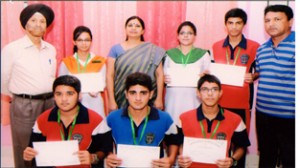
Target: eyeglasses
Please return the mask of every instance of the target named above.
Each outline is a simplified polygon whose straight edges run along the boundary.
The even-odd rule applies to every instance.
[[[206,94],[210,92],[208,91],[211,91],[211,93],[215,93],[219,91],[220,89],[218,87],[214,87],[210,89],[205,87],[204,87],[200,88],[200,90],[201,92]]]
[[[90,39],[77,39],[76,42],[83,43],[81,42],[86,42],[87,43],[93,41]]]
[[[194,35],[194,33],[192,32],[181,32],[178,34],[183,35]]]

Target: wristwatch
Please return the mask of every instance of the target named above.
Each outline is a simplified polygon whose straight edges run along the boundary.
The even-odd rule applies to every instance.
[[[92,164],[94,164],[98,163],[99,159],[97,154],[91,154],[92,158],[92,162],[91,160]]]
[[[234,167],[237,166],[238,162],[237,160],[232,157],[231,158],[233,161],[232,167],[233,165]]]

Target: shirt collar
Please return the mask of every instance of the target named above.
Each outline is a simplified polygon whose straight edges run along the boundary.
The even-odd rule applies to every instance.
[[[282,41],[287,42],[294,42],[295,40],[295,32],[294,31],[290,31],[292,32]]]
[[[200,121],[206,119],[206,118],[203,113],[202,109],[202,105],[201,105],[196,109],[197,111],[197,120]],[[219,108],[220,109],[215,119],[213,120],[217,120],[221,121],[225,119],[223,114],[222,114],[221,110],[222,108],[224,114],[224,110],[220,105]]]
[[[242,39],[238,45],[236,45],[242,48],[245,49],[247,48],[247,41],[243,34],[242,35]],[[224,41],[223,46],[224,47],[230,46],[229,40],[229,36],[228,35]]]
[[[155,108],[150,106],[150,114],[148,115],[148,119],[151,120],[158,120],[159,118],[158,110]],[[123,109],[122,116],[123,117],[128,117],[129,119],[128,110],[128,105],[127,107]]]
[[[25,34],[24,39],[24,48],[27,48],[35,46],[27,34],[26,36]],[[43,49],[47,48],[47,45],[45,41],[41,39],[41,49]]]
[[[95,53],[91,52],[90,53],[90,59],[94,58],[96,56]],[[76,56],[77,52],[76,51],[73,55],[74,58],[76,58]]]
[[[283,42],[295,42],[295,31],[291,31],[291,32],[286,38],[282,40],[279,44]],[[268,46],[273,46],[273,42],[271,37],[267,42]]]
[[[78,101],[79,111],[76,121],[76,125],[78,123],[89,123],[89,120],[88,109],[79,102]],[[57,122],[58,116],[58,108],[56,105],[51,111],[49,116],[48,121],[52,121]]]

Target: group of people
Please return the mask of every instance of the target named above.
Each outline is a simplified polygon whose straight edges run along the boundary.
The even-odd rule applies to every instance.
[[[99,56],[90,51],[93,39],[90,29],[84,26],[77,26],[73,33],[74,54],[64,58],[58,68],[58,77],[56,77],[56,50],[52,45],[43,40],[43,35],[54,19],[54,13],[51,8],[43,4],[32,4],[23,9],[20,15],[20,22],[26,33],[24,37],[5,46],[1,53],[1,94],[12,95],[10,111],[15,167],[31,167],[35,165],[32,161],[38,153],[33,149],[33,141],[60,141],[75,139],[79,141],[79,149],[77,153],[81,166],[100,166],[117,167],[122,165],[122,158],[118,158],[116,145],[122,144],[160,147],[160,159],[152,161],[152,167],[170,167],[175,165],[182,167],[245,167],[245,159],[247,148],[250,144],[248,136],[250,125],[250,117],[254,94],[254,80],[259,79],[256,102],[256,122],[259,157],[259,167],[274,167],[280,164],[284,167],[295,167],[295,32],[291,30],[293,23],[293,10],[285,5],[273,5],[265,7],[264,16],[265,31],[272,37],[262,45],[243,36],[243,29],[247,22],[247,14],[240,8],[231,9],[225,15],[224,23],[228,34],[226,38],[214,43],[210,51],[193,46],[198,32],[193,22],[185,21],[177,28],[177,38],[180,45],[166,51],[162,48],[144,40],[143,36],[145,27],[143,20],[137,16],[129,17],[125,23],[126,40],[112,47],[107,57]],[[185,156],[183,142],[186,137],[227,140],[226,157],[211,164],[194,162],[191,156]],[[209,68],[212,63],[216,63],[246,67],[243,87],[222,84],[218,78],[210,74]],[[73,75],[85,73],[97,73],[106,85],[107,95],[104,91],[81,92],[81,81]],[[197,73],[199,80],[192,86],[173,85],[174,77],[170,71],[183,71],[188,69]],[[187,76],[175,76],[185,81]]]

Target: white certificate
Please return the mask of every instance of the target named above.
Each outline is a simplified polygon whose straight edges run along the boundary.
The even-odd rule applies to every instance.
[[[79,165],[80,163],[79,159],[77,154],[73,154],[79,151],[78,141],[76,140],[70,140],[68,141],[61,141],[41,142],[33,142],[33,147],[37,152],[38,153],[35,158],[36,158],[36,162],[37,166],[60,166],[75,165]]]
[[[146,146],[132,145],[126,145],[118,144],[117,147],[117,157],[121,159],[122,159],[122,165],[121,163],[120,167],[152,167],[152,163],[151,165],[152,160],[156,160],[159,159],[160,149],[159,147]]]
[[[221,82],[221,84],[236,86],[238,86],[242,87],[244,83],[244,80],[246,71],[246,67],[242,66],[231,65],[215,63],[211,63],[210,66],[210,73],[215,76],[218,77]]]
[[[85,93],[90,92],[96,92],[103,91],[105,86],[105,80],[100,73],[83,73],[79,74],[71,74],[76,77],[80,80],[81,84],[81,92]]]
[[[183,156],[189,156],[192,160],[194,162],[207,163],[211,164],[215,164],[218,159],[224,159],[226,158],[227,140],[205,139],[207,138],[196,138],[184,137],[183,152]]]
[[[171,79],[170,83],[166,84],[169,86],[189,87],[197,87],[197,83],[200,77],[199,74],[200,76],[199,68],[197,68],[186,66],[187,67],[179,66],[175,67],[177,68],[166,68],[166,75],[169,75]]]

